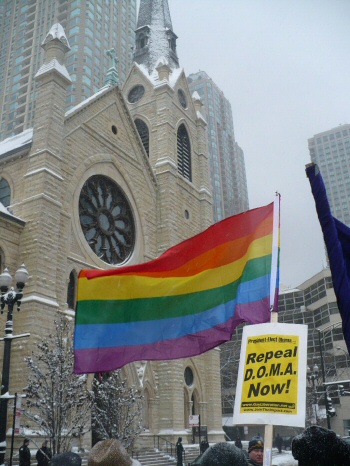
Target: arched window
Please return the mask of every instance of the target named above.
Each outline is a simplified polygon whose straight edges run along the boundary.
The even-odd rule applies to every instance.
[[[9,183],[3,178],[1,178],[0,181],[0,202],[6,207],[8,207],[10,205],[11,197],[11,193]]]
[[[72,270],[69,276],[69,281],[67,289],[67,300],[68,308],[73,310],[75,309],[76,299],[75,300],[76,294],[76,274],[74,270]]]
[[[174,38],[170,38],[169,41],[169,45],[170,49],[174,52],[176,52],[176,40]]]
[[[148,156],[149,156],[149,131],[148,127],[144,121],[140,119],[136,119],[135,122],[136,127],[142,141],[142,143]]]
[[[148,36],[144,34],[140,34],[136,41],[137,50],[141,50],[148,45]]]
[[[191,152],[190,141],[188,133],[186,128],[183,123],[178,129],[177,138],[177,145],[178,167],[178,171],[182,176],[192,182],[191,165]]]
[[[148,37],[143,35],[141,36],[140,37],[140,47],[141,49],[145,47],[148,43]]]

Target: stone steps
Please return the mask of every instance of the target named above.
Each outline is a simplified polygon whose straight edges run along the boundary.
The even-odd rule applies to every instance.
[[[147,450],[138,452],[137,456],[133,456],[142,466],[168,466],[176,464],[176,459],[165,452],[154,450]]]
[[[156,449],[151,449],[137,452],[137,454],[134,454],[134,458],[143,466],[172,466],[176,465],[176,455],[173,449],[172,455],[164,451],[160,451]],[[188,447],[184,446],[185,450],[184,461],[185,466],[186,466],[197,458],[199,454],[199,450],[198,446],[192,446]],[[82,460],[82,466],[87,466],[88,460],[88,454],[81,454]],[[19,461],[18,454],[15,454],[12,462],[12,466],[19,466]],[[36,455],[32,456],[32,462]]]
[[[149,450],[141,451],[136,455],[134,455],[134,459],[138,460],[142,466],[173,466],[176,462],[176,456],[174,450],[172,455],[169,453],[161,451],[154,449],[156,450]],[[185,446],[184,464],[185,462],[186,466],[197,458],[199,454],[199,447],[192,447],[186,448]]]

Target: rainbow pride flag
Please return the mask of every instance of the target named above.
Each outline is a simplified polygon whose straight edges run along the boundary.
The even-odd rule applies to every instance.
[[[147,263],[101,271],[83,269],[79,275],[74,345],[75,359],[75,374],[101,372],[118,369],[133,361],[146,360],[167,360],[195,356],[207,351],[230,339],[234,330],[239,323],[246,322],[254,324],[268,322],[278,295],[279,269],[279,195],[273,203],[226,219],[212,226],[203,232],[169,249],[158,258]]]

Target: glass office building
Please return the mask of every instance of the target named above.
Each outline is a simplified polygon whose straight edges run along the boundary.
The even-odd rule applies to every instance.
[[[249,209],[248,193],[243,150],[239,146],[235,140],[231,105],[219,88],[204,71],[188,75],[190,91],[198,93],[204,106],[202,112],[208,124],[208,148],[212,190],[214,221],[219,221],[225,218]]]
[[[333,216],[349,226],[350,226],[350,124],[345,124],[315,135],[308,140],[308,144],[311,160],[319,166],[325,185],[329,202]]]
[[[111,64],[111,60],[106,54],[106,50],[114,48],[118,61],[118,71],[120,83],[124,81],[132,63],[137,14],[136,0],[3,0],[0,4],[0,113],[1,117],[0,140],[18,133],[31,126],[35,107],[35,95],[36,87],[34,77],[43,62],[43,49],[39,46],[53,25],[58,22],[63,26],[71,49],[66,57],[66,66],[72,81],[67,93],[67,110],[93,94],[104,85],[106,73]]]

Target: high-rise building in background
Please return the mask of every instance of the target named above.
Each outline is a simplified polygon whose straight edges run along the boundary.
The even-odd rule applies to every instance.
[[[307,362],[308,366],[307,411],[307,424],[314,423],[326,426],[327,410],[331,413],[330,421],[331,428],[340,435],[348,436],[350,432],[350,360],[342,330],[342,320],[338,309],[332,281],[330,268],[326,268],[294,289],[280,290],[279,299],[279,322],[289,324],[304,324],[308,326]],[[326,405],[323,382],[328,382],[327,391],[328,405]]]
[[[335,408],[337,416],[332,419],[332,428],[338,433],[349,436],[350,432],[350,402],[349,398],[350,390],[350,361],[342,330],[342,321],[336,302],[330,269],[327,268],[298,287],[298,290],[290,290],[280,295],[280,311],[281,321],[288,322],[307,323],[309,329],[308,346],[308,363],[310,367],[317,365],[322,369],[326,382],[341,381],[339,385],[331,385],[327,387],[327,394]],[[350,124],[345,124],[317,134],[308,140],[308,145],[311,161],[319,166],[326,189],[328,199],[333,216],[350,226]],[[323,403],[324,417],[326,409],[325,403]],[[321,410],[320,414],[321,420],[323,414]]]
[[[69,87],[66,98],[67,110],[93,94],[103,86],[106,73],[111,61],[105,51],[114,48],[118,61],[119,82],[123,83],[131,66],[134,45],[137,13],[136,0],[16,0],[5,0],[0,3],[0,114],[1,118],[0,139],[16,134],[31,126],[35,109],[35,98],[36,86],[34,78],[43,61],[43,51],[40,45],[53,24],[58,22],[63,26],[71,49],[67,55],[67,69],[73,82]]]
[[[234,166],[233,177],[234,181],[233,186],[234,197],[233,201],[234,205],[234,213],[239,213],[245,211],[249,209],[249,204],[247,182],[245,166],[244,153],[242,148],[235,141],[234,150]]]
[[[325,185],[330,206],[333,216],[349,226],[350,226],[350,124],[344,124],[324,132],[316,134],[308,140],[308,144],[311,160],[319,166]]]
[[[198,93],[204,106],[202,110],[208,125],[208,146],[213,202],[214,221],[218,221],[235,214],[248,210],[249,206],[247,184],[243,151],[235,141],[231,105],[219,88],[204,71],[188,75],[190,91]]]

